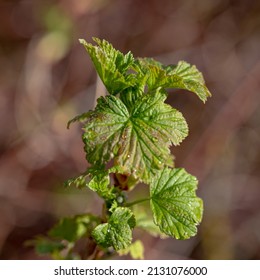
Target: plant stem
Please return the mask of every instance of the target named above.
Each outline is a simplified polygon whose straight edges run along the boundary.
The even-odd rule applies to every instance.
[[[124,206],[129,207],[133,206],[133,205],[147,201],[151,199],[150,197],[141,199],[131,202],[125,204]]]

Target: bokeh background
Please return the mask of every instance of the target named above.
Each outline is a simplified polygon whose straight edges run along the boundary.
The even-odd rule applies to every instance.
[[[172,151],[176,157],[176,166],[183,167],[199,178],[200,183],[198,193],[205,201],[204,217],[197,236],[186,241],[170,239],[160,240],[140,231],[137,236],[145,241],[145,259],[260,259],[260,129],[260,1],[256,0],[113,0],[25,0],[21,1],[1,0],[0,5],[0,259],[34,259],[45,258],[36,255],[32,248],[23,246],[24,242],[38,234],[44,234],[61,217],[84,212],[100,213],[100,200],[88,190],[63,189],[63,181],[85,170],[86,166],[80,127],[74,124],[70,130],[66,129],[67,121],[76,115],[94,107],[96,98],[105,92],[83,47],[79,44],[78,39],[83,38],[90,42],[92,36],[106,39],[124,53],[131,50],[136,57],[153,57],[166,64],[173,64],[185,60],[196,65],[203,72],[207,85],[213,95],[204,106],[193,93],[175,90],[170,91],[168,102],[182,112],[186,118],[190,129],[189,137],[178,147],[173,147]]]

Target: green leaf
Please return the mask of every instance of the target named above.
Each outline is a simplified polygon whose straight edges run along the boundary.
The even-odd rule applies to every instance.
[[[76,116],[68,122],[67,127],[69,129],[71,124],[75,122],[83,122],[88,118],[89,114],[89,112],[85,112],[81,114]]]
[[[92,237],[95,239],[96,243],[102,247],[107,248],[111,246],[113,246],[112,245],[109,234],[108,229],[108,223],[104,223],[97,226],[92,232]]]
[[[49,232],[48,235],[54,238],[59,238],[57,239],[65,240],[64,239],[70,242],[74,242],[78,240],[82,237],[88,235],[92,230],[100,221],[98,217],[91,215],[93,214],[82,214],[84,215],[79,215],[74,217],[66,218],[61,219],[58,224],[53,227]]]
[[[113,201],[109,208],[109,212],[112,213],[116,210],[116,208],[120,207],[118,205],[118,204],[117,200],[113,200]]]
[[[143,243],[139,240],[137,240],[131,244],[128,248],[124,249],[123,249],[119,251],[118,252],[120,256],[130,254],[133,259],[144,259],[144,248]]]
[[[138,58],[135,63],[136,71],[142,73],[149,89],[151,91],[160,87],[163,87],[166,81],[166,72],[163,65],[159,62],[151,58]]]
[[[77,176],[67,180],[64,184],[65,187],[69,187],[74,186],[77,188],[82,188],[87,186],[86,177],[87,179],[88,173],[89,172],[85,172],[79,176]]]
[[[63,244],[59,241],[54,241],[49,239],[49,238],[42,236],[38,236],[33,240],[31,240],[27,241],[25,245],[28,246],[34,246],[37,253],[40,254],[52,254],[56,252],[59,252],[65,248],[65,245]]]
[[[102,167],[94,167],[88,168],[86,172],[77,177],[75,177],[66,181],[65,184],[66,187],[74,186],[78,188],[88,187],[89,188],[93,191],[95,191],[98,195],[106,200],[110,200],[115,198],[116,196],[114,192],[115,188],[112,186],[110,186],[110,183],[109,170],[104,170],[104,166],[100,166]]]
[[[127,248],[131,244],[132,238],[132,230],[135,225],[135,219],[133,214],[129,208],[119,207],[115,209],[115,210],[110,217],[107,223],[99,225],[93,230],[92,235],[93,237],[99,245],[106,248],[112,246],[116,251]]]
[[[129,87],[134,85],[133,81],[134,79],[133,74],[127,74],[127,71],[135,61],[131,52],[129,52],[125,55],[119,51],[114,49],[112,45],[105,40],[101,40],[97,38],[92,39],[97,43],[97,47],[91,44],[80,38],[80,43],[83,44],[89,54],[100,77],[107,89],[109,93],[113,94],[117,94],[123,90]]]
[[[140,240],[136,240],[133,244],[130,245],[130,254],[133,259],[144,259],[144,248],[143,244]]]
[[[87,160],[94,165],[99,166],[104,164],[114,158],[114,164],[120,166],[124,173],[139,178],[145,182],[149,182],[151,175],[154,174],[156,169],[162,168],[164,164],[169,166],[173,166],[173,159],[170,153],[169,146],[172,144],[177,145],[187,136],[188,132],[187,124],[181,113],[163,102],[166,98],[165,92],[158,91],[144,95],[137,100],[134,108],[128,110],[124,103],[118,98],[113,96],[99,97],[97,107],[92,111],[83,128],[85,132],[83,135]]]
[[[203,209],[202,200],[196,196],[197,183],[197,179],[193,176],[189,174],[183,169],[173,169],[165,168],[159,171],[153,179],[150,186],[151,206],[154,217],[155,224],[159,226],[160,230],[166,234],[174,237],[178,239],[186,239],[196,234],[197,230],[196,226],[201,222]]]
[[[184,61],[180,61],[177,65],[177,66],[172,67],[172,70],[167,73],[171,76],[170,77],[168,84],[167,82],[167,87],[171,87],[189,90],[189,91],[193,92],[198,95],[198,96],[204,103],[211,94],[207,88],[202,74],[194,65],[192,66],[188,63]]]
[[[188,90],[196,94],[204,103],[211,94],[207,88],[202,74],[197,68],[184,61],[180,61],[177,65],[172,65],[166,66],[152,59],[146,59],[148,58],[141,59],[141,57],[138,61],[140,69],[144,72],[142,73],[147,76],[147,83],[150,90],[153,90],[160,87],[165,88],[176,88]]]
[[[90,173],[92,178],[88,184],[87,184],[90,189],[96,192],[97,192],[98,195],[106,200],[110,200],[115,198],[116,196],[116,194],[114,192],[115,187],[110,186],[110,182],[109,171],[104,170],[103,168],[99,168],[93,167],[94,168],[89,168],[88,170]]]

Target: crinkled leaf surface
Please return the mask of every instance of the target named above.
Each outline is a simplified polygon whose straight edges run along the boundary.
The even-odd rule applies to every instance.
[[[165,168],[159,171],[153,179],[150,186],[151,206],[154,217],[154,221],[164,233],[178,239],[186,239],[196,234],[197,230],[196,226],[199,224],[202,218],[203,207],[202,200],[196,196],[197,183],[197,179],[193,176],[189,174],[183,169],[175,169]]]
[[[98,226],[93,230],[92,235],[98,244],[104,247],[108,247],[113,246],[116,251],[127,248],[131,244],[132,238],[132,230],[135,225],[135,220],[134,216],[132,212],[129,208],[119,207],[115,209],[115,210],[110,217],[107,223],[102,224]]]
[[[93,164],[99,166],[104,164],[113,158],[115,158],[114,164],[121,166],[125,173],[133,174],[145,182],[148,182],[152,173],[154,173],[154,169],[162,168],[164,164],[172,167],[173,161],[169,148],[170,144],[178,145],[188,134],[188,129],[186,121],[180,112],[165,103],[166,95],[159,90],[153,93],[144,95],[137,100],[134,108],[128,109],[120,99],[111,95],[98,99],[98,104],[94,111],[90,112],[89,117],[85,120],[83,139],[85,146],[86,156],[88,161]]]
[[[92,237],[95,239],[96,243],[105,248],[112,246],[110,238],[108,231],[108,223],[104,223],[97,226],[92,232]]]
[[[147,77],[147,83],[150,90],[155,89],[159,87],[166,88],[172,88],[185,89],[195,93],[204,103],[211,94],[207,88],[202,74],[195,66],[188,63],[184,61],[180,61],[177,65],[173,65],[165,66],[159,62],[154,60],[145,58],[143,59],[139,58],[138,63],[140,64],[140,68]]]
[[[131,74],[127,74],[127,71],[134,62],[133,54],[129,52],[125,55],[119,51],[114,49],[112,45],[105,40],[101,40],[97,38],[92,39],[98,44],[95,46],[89,43],[82,39],[80,39],[80,43],[82,43],[86,49],[90,56],[100,77],[107,89],[110,94],[116,94],[120,92],[126,88],[134,85],[133,81],[135,77]]]

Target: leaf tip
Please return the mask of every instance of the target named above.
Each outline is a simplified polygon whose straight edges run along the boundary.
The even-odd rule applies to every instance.
[[[70,120],[67,124],[67,129],[71,128],[70,127],[71,122]]]
[[[86,43],[87,42],[83,39],[79,39],[79,43],[85,45]]]

